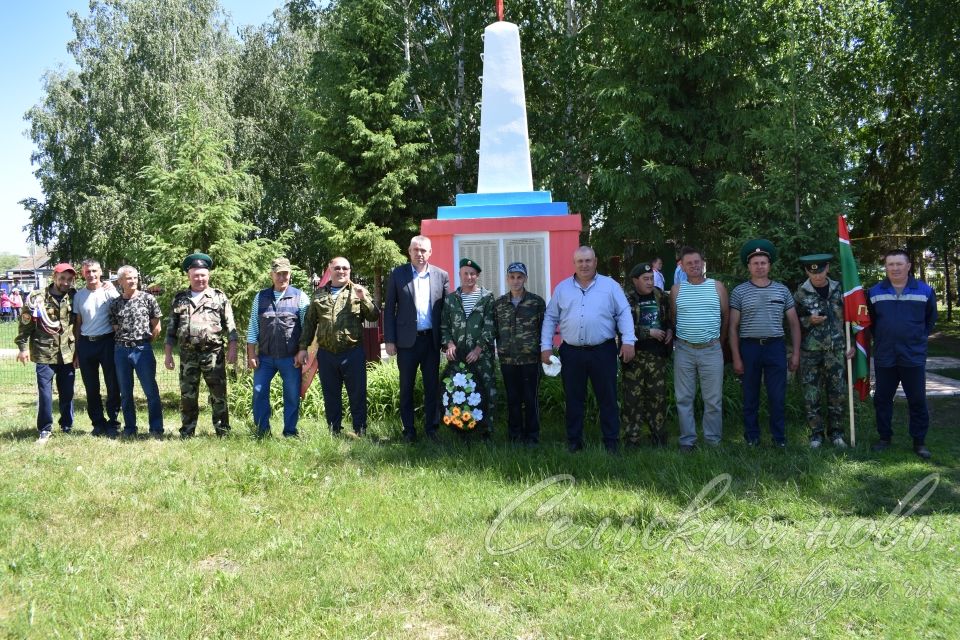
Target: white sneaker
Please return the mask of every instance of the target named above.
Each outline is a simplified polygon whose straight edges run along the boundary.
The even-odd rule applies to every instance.
[[[843,449],[847,448],[847,444],[842,436],[837,436],[832,442],[833,446],[839,449]]]
[[[820,435],[816,435],[810,438],[809,447],[812,449],[816,449],[821,447],[823,439]]]
[[[40,434],[37,440],[37,444],[44,444],[51,438],[52,434],[51,430],[45,430],[40,432]]]

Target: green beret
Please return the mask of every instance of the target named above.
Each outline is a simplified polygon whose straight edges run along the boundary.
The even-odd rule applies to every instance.
[[[639,277],[647,273],[652,273],[653,269],[650,263],[641,263],[634,266],[631,270],[629,274],[629,278],[634,278]]]
[[[747,265],[752,257],[760,255],[765,256],[770,260],[771,264],[776,260],[776,250],[773,244],[769,241],[765,239],[754,239],[744,243],[739,254],[744,265]]]
[[[814,273],[821,273],[826,269],[829,263],[833,258],[833,254],[809,254],[811,255],[800,256],[799,261],[807,271]]]
[[[460,268],[466,267],[470,267],[474,269],[479,273],[483,271],[478,263],[469,258],[464,258],[460,260],[459,265]]]
[[[211,257],[204,253],[194,253],[185,258],[182,265],[183,271],[186,272],[191,268],[196,268],[213,269],[213,261]]]

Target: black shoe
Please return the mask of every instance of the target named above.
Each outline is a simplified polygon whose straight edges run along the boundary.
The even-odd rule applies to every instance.
[[[440,444],[440,438],[438,433],[436,430],[426,431],[426,436],[429,441],[434,444]]]
[[[746,439],[746,445],[749,447],[758,447],[760,443],[758,439]]]
[[[339,427],[335,428],[331,428],[330,431],[332,437],[337,438],[341,437],[342,433],[342,429]]]
[[[163,440],[164,438],[164,432],[162,431],[150,431],[149,433],[149,437],[156,440]]]
[[[891,440],[878,440],[873,446],[872,444],[871,450],[874,452],[881,452],[885,451],[890,448],[891,444]]]
[[[402,437],[403,442],[409,444],[414,444],[417,440],[417,436],[415,432],[403,432]]]
[[[696,445],[686,444],[682,444],[678,446],[681,453],[692,453],[696,449]]]
[[[784,441],[775,441],[774,440],[773,445],[775,449],[784,450],[786,449],[786,442]]]
[[[356,429],[355,428],[354,432],[357,438],[362,438],[366,437],[367,433],[367,431],[366,427],[361,427]]]
[[[126,428],[120,433],[121,437],[126,438],[135,438],[137,435],[137,429]]]
[[[915,444],[913,448],[916,455],[922,459],[926,460],[931,458],[931,453],[929,449],[923,444]]]
[[[567,451],[570,453],[574,453],[578,452],[582,450],[584,446],[582,442],[569,442],[567,446]]]
[[[617,442],[604,442],[603,446],[606,452],[611,455],[616,456],[620,455],[619,447]]]
[[[290,439],[299,439],[300,435],[299,436],[299,432],[285,432],[281,435],[285,438]]]

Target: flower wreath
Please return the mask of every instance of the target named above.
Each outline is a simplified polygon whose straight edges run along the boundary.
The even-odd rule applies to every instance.
[[[449,364],[442,380],[445,389],[441,399],[444,407],[443,423],[462,431],[469,431],[474,429],[484,416],[482,407],[484,399],[475,375],[463,361]]]

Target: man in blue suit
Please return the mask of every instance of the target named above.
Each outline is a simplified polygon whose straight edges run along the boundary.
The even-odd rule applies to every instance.
[[[413,394],[417,368],[422,372],[424,394],[424,424],[426,436],[436,442],[439,422],[438,404],[440,349],[440,316],[444,298],[449,288],[449,276],[447,272],[428,263],[433,245],[428,237],[419,235],[412,238],[408,251],[412,263],[397,267],[391,274],[387,288],[384,312],[384,331],[387,355],[396,355],[399,371],[400,414],[404,441],[411,443],[416,440]]]

